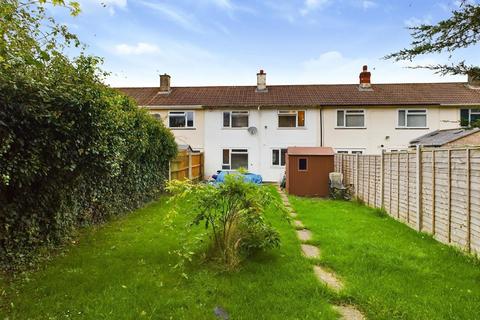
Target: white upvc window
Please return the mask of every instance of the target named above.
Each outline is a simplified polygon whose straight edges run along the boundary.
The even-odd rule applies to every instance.
[[[168,125],[169,123],[169,128],[194,128],[194,112],[192,111],[171,111],[168,115],[169,120]]]
[[[364,150],[360,149],[355,149],[349,148],[347,149],[336,149],[336,153],[339,154],[363,154],[364,152]]]
[[[365,128],[365,110],[358,109],[354,110],[351,110],[345,109],[343,110],[337,110],[337,127],[340,128]]]
[[[398,111],[398,128],[427,128],[427,109],[402,109]]]
[[[286,157],[287,149],[285,148],[274,148],[276,149],[272,149],[272,166],[284,167],[286,162]]]
[[[297,128],[297,127],[301,128],[305,127],[305,110],[279,110],[278,113],[278,127],[281,128]]]
[[[236,170],[242,168],[248,169],[248,149],[222,149],[222,169],[227,170]]]
[[[227,112],[223,112],[223,127],[226,128],[247,128],[249,125],[249,111],[225,111]]]

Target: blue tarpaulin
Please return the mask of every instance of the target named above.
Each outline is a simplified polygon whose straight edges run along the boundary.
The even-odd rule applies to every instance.
[[[225,181],[225,179],[226,175],[233,174],[238,174],[244,177],[244,181],[247,182],[251,182],[256,184],[260,184],[262,183],[262,179],[261,175],[250,173],[240,174],[239,172],[235,171],[220,171],[214,178],[217,183],[221,183]]]

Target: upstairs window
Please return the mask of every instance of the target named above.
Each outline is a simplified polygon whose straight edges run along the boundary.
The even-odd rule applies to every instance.
[[[288,128],[305,127],[305,111],[285,110],[282,110],[278,111],[278,127],[281,128]]]
[[[283,148],[281,149],[273,149],[272,152],[272,165],[275,166],[281,166],[281,167],[285,166],[285,161],[287,150],[288,149]]]
[[[249,112],[247,111],[231,111],[227,112],[223,112],[223,127],[226,128],[247,128],[249,125]]]
[[[460,112],[461,126],[466,127],[467,127],[478,121],[480,121],[480,109],[461,109]]]
[[[227,170],[236,170],[242,168],[248,169],[248,149],[223,149],[222,169]]]
[[[427,110],[410,110],[406,109],[404,110],[398,110],[398,128],[427,128]]]
[[[337,110],[337,127],[344,128],[364,128],[365,126],[365,111],[363,110]]]
[[[194,115],[193,111],[185,111],[187,112],[181,111],[176,112],[171,111],[173,112],[169,112],[169,127],[172,128],[193,128],[194,126]]]

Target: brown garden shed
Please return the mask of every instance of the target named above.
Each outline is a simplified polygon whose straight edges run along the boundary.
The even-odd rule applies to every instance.
[[[326,197],[329,195],[329,173],[334,171],[334,150],[329,147],[288,147],[287,151],[286,168],[286,189],[289,194],[301,196]]]

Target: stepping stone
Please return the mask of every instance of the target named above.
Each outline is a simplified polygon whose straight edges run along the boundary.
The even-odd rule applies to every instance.
[[[301,229],[303,230],[297,230],[297,234],[298,238],[302,241],[307,241],[311,240],[312,236],[312,234],[309,230],[305,229]]]
[[[308,258],[319,258],[320,254],[320,250],[316,247],[312,245],[304,244],[302,244],[301,247],[303,254]]]
[[[294,223],[295,227],[301,229],[305,228],[304,227],[303,223],[299,220],[295,220]]]
[[[314,266],[314,270],[315,274],[320,281],[325,284],[331,289],[337,292],[338,292],[343,289],[343,283],[337,278],[335,274],[328,271],[319,266]]]
[[[333,309],[338,312],[341,316],[340,320],[364,320],[365,318],[361,312],[354,307],[352,306],[347,305],[345,306],[333,306]]]
[[[298,216],[297,215],[294,211],[290,211],[290,216],[294,218]]]

